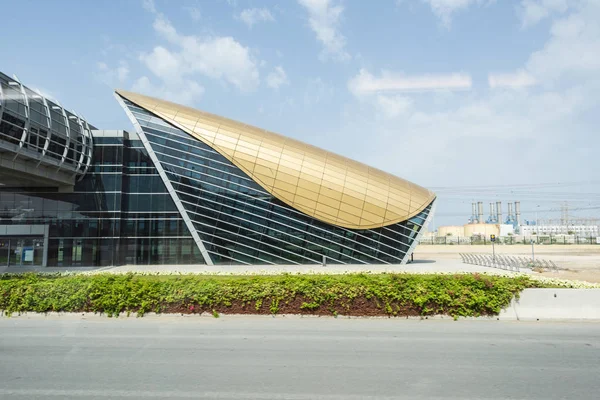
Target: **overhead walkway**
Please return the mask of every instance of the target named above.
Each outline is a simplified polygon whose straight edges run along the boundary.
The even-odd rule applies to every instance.
[[[54,187],[61,191],[70,191],[77,180],[85,174],[90,166],[93,152],[92,127],[80,116],[67,110],[58,103],[44,96],[40,93],[23,85],[17,78],[0,73],[0,189],[4,187]]]

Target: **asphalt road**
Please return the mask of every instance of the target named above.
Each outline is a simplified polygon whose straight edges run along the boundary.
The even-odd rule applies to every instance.
[[[307,318],[289,317],[161,317],[107,319],[98,317],[0,318],[0,399],[238,399],[276,400],[434,399],[597,399],[600,392],[600,323],[537,323],[494,321],[477,321]]]

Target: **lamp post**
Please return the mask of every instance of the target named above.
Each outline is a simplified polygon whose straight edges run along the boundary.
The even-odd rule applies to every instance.
[[[534,263],[535,259],[534,248],[534,243],[533,239],[529,240],[531,241],[532,253],[532,260]]]
[[[539,235],[539,227],[538,212],[540,205],[537,205],[536,208],[536,231],[537,233],[535,234]]]
[[[495,234],[491,234],[490,236],[490,240],[492,244],[493,256],[493,262],[495,265],[495,246],[496,236]]]

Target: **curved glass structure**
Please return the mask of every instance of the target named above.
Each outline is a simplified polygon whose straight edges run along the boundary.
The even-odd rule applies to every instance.
[[[435,198],[434,193],[410,182],[375,168],[281,135],[225,118],[172,103],[125,91],[116,91],[120,95],[212,148],[241,170],[266,191],[281,201],[302,212],[323,222],[352,229],[364,229],[382,227],[407,220],[423,211]]]
[[[235,145],[227,147],[227,138],[213,138],[213,144],[206,137],[190,133],[190,129],[175,122],[183,119],[178,110],[182,110],[188,118],[193,118],[193,110],[144,96],[119,92],[117,97],[133,122],[139,136],[207,264],[235,263],[252,264],[319,264],[325,256],[327,261],[348,264],[373,263],[407,263],[417,238],[431,213],[435,197],[433,193],[412,183],[353,161],[275,134],[264,135],[257,146],[252,168],[238,150],[241,142],[248,143],[252,135],[257,141],[258,129],[224,119],[228,125],[214,125],[218,117],[200,112],[193,123],[195,132],[207,127],[198,128],[202,116],[209,115],[215,132],[237,130],[238,140]],[[302,158],[311,162],[297,164],[281,162],[290,142],[298,149],[305,145]],[[312,184],[312,191],[304,188],[302,178]],[[276,150],[280,149],[279,164],[275,165]],[[316,177],[321,166],[318,183],[305,175]],[[271,184],[264,184],[268,173],[272,176]],[[166,110],[171,110],[170,118],[165,117]],[[313,171],[302,168],[311,164]],[[309,207],[302,198],[313,202]],[[233,147],[232,151],[222,150]]]
[[[80,178],[86,173],[92,163],[93,145],[91,130],[94,129],[82,118],[76,114],[64,109],[60,104],[21,84],[19,80],[0,73],[0,148],[18,159],[31,163],[37,171],[43,166]]]

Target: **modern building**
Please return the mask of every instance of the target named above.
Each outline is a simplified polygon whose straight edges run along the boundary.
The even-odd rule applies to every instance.
[[[13,265],[80,266],[171,264],[313,264],[322,262],[350,264],[373,263],[406,263],[433,211],[436,194],[413,183],[360,163],[284,136],[183,106],[125,91],[116,91],[115,96],[133,123],[134,132],[98,130],[81,117],[22,85],[16,78],[0,75],[0,220],[0,261]],[[17,179],[19,170],[27,171],[27,179]],[[30,139],[34,134],[37,139],[35,149]]]

